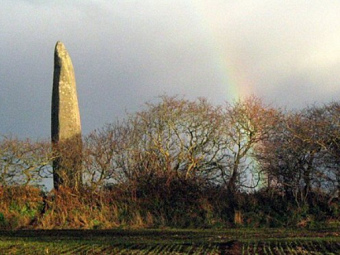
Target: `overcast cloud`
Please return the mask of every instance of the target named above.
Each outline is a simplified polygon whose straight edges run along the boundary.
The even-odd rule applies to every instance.
[[[252,0],[231,1],[223,0],[96,0],[89,1],[43,0],[1,0],[0,16],[0,134],[12,134],[19,137],[48,138],[50,134],[50,112],[53,70],[53,58],[55,42],[62,40],[71,56],[75,70],[83,130],[85,134],[108,123],[125,116],[125,111],[134,112],[147,102],[165,93],[169,95],[184,95],[191,99],[203,96],[216,104],[252,93],[269,103],[290,108],[298,108],[314,103],[324,103],[340,99],[340,1],[314,0],[305,1],[297,0],[278,1]]]

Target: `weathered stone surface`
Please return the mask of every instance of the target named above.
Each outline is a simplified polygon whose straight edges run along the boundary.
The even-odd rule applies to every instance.
[[[51,134],[53,149],[57,156],[56,160],[54,161],[53,168],[54,187],[57,189],[62,185],[67,187],[78,188],[81,183],[81,125],[79,109],[77,96],[75,75],[71,59],[63,43],[61,41],[56,43],[54,57],[54,72],[52,98],[51,125]]]

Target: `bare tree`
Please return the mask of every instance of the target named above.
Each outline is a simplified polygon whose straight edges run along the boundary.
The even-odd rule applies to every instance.
[[[331,195],[330,201],[335,197],[340,195],[340,106],[338,102],[333,102],[321,107],[313,107],[309,110],[314,116],[316,115],[318,119],[318,135],[315,139],[317,144],[321,147],[322,155],[321,166],[319,166],[320,170],[320,177],[324,182],[324,186]]]
[[[125,181],[131,175],[129,171],[132,159],[131,148],[132,133],[128,123],[124,121],[107,125],[101,129],[94,131],[84,138],[83,162],[84,166],[84,179],[86,184],[91,186],[94,190],[109,183],[120,183]]]
[[[274,126],[278,119],[278,111],[263,104],[261,100],[255,97],[249,97],[244,100],[240,100],[232,104],[227,104],[224,114],[225,121],[223,138],[225,143],[226,149],[227,162],[221,169],[221,176],[226,185],[229,192],[234,193],[244,186],[248,186],[242,177],[248,178],[250,174],[257,174],[257,181],[260,180],[258,169],[256,167],[256,163],[254,155],[254,151],[261,142],[269,136]],[[253,188],[257,185],[255,184]]]
[[[20,140],[16,138],[3,137],[0,143],[0,182],[2,186],[15,185],[26,185],[41,184],[42,179],[50,176],[49,169],[53,158],[49,143],[45,142],[33,142],[29,140]]]
[[[294,198],[298,205],[306,203],[311,197],[311,192],[333,192],[334,188],[338,183],[336,179],[338,174],[339,162],[337,159],[337,140],[339,136],[339,128],[337,115],[332,106],[317,107],[315,106],[306,108],[297,112],[286,113],[281,120],[275,127],[275,132],[263,142],[261,150],[259,150],[258,157],[261,163],[261,167],[274,179],[277,186],[283,189],[286,196]]]
[[[178,178],[182,178],[186,179],[203,175],[208,178],[214,176],[215,172],[218,168],[218,163],[224,160],[223,150],[221,141],[223,120],[220,108],[213,106],[203,99],[193,102],[185,100],[179,100],[175,98],[163,97],[161,103],[156,105],[149,104],[149,108],[146,111],[138,113],[135,120],[141,131],[145,151],[152,153],[158,157],[162,166],[162,171],[175,174]]]

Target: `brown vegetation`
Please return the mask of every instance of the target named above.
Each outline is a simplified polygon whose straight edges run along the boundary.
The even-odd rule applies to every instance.
[[[192,101],[164,96],[159,103],[146,105],[146,109],[95,131],[83,138],[82,152],[77,159],[76,166],[82,161],[82,185],[61,184],[57,191],[46,192],[32,186],[42,184],[45,177],[51,178],[52,162],[59,158],[58,151],[73,153],[66,148],[52,152],[49,144],[42,142],[22,141],[11,138],[3,138],[0,143],[0,181],[2,193],[0,200],[0,223],[3,228],[35,227],[48,229],[55,228],[79,228],[148,227],[219,227],[239,225],[256,226],[313,226],[329,220],[338,221],[340,216],[339,201],[340,181],[339,168],[340,107],[336,102],[320,107],[313,106],[300,111],[288,112],[267,106],[257,98],[253,97],[222,106],[215,106],[202,99]],[[73,173],[73,162],[63,165],[67,174]],[[80,177],[71,177],[64,180],[80,180]],[[12,219],[19,218],[15,224]]]

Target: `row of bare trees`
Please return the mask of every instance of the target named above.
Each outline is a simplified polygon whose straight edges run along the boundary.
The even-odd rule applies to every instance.
[[[158,103],[146,104],[145,109],[129,116],[125,120],[117,121],[91,133],[83,139],[83,179],[85,187],[94,191],[112,185],[118,185],[132,191],[141,182],[149,183],[155,178],[163,179],[165,186],[173,180],[185,182],[190,181],[203,185],[210,185],[222,187],[231,194],[266,189],[274,190],[286,197],[295,200],[297,204],[307,203],[317,195],[328,196],[330,204],[340,191],[340,103],[332,103],[322,106],[313,106],[295,112],[286,111],[266,105],[258,98],[252,97],[221,106],[214,106],[204,99],[193,101],[164,96]],[[58,156],[52,153],[49,143],[26,141],[3,137],[0,143],[0,182],[1,186],[42,184],[44,178],[51,178],[51,162]]]
[[[92,133],[85,139],[85,168],[89,183],[97,187],[107,182],[116,183],[126,182],[131,185],[143,179],[149,180],[155,176],[165,176],[168,181],[174,178],[183,180],[190,179],[200,182],[225,186],[230,193],[262,188],[274,189],[286,196],[295,199],[297,203],[305,203],[314,193],[330,195],[330,202],[339,192],[339,167],[340,107],[338,103],[333,103],[323,106],[313,106],[299,111],[289,112],[264,105],[260,99],[253,97],[223,106],[213,106],[203,99],[194,102],[175,98],[163,97],[159,104],[148,104],[146,109],[128,117],[125,121],[114,123]]]
[[[274,125],[278,120],[278,114],[277,110],[266,107],[258,98],[251,98],[221,107],[212,105],[204,99],[200,99],[194,102],[182,99],[163,97],[159,104],[148,104],[146,109],[128,117],[125,121],[114,123],[92,133],[85,139],[85,170],[87,174],[87,179],[91,185],[100,186],[107,182],[119,183],[127,181],[131,183],[140,181],[141,177],[149,179],[155,176],[163,176],[170,180],[174,178],[182,180],[191,179],[201,182],[226,185],[231,192],[240,191],[244,185],[251,185],[249,174],[254,174],[258,180],[258,170],[255,163],[254,151],[256,146],[269,135]]]

